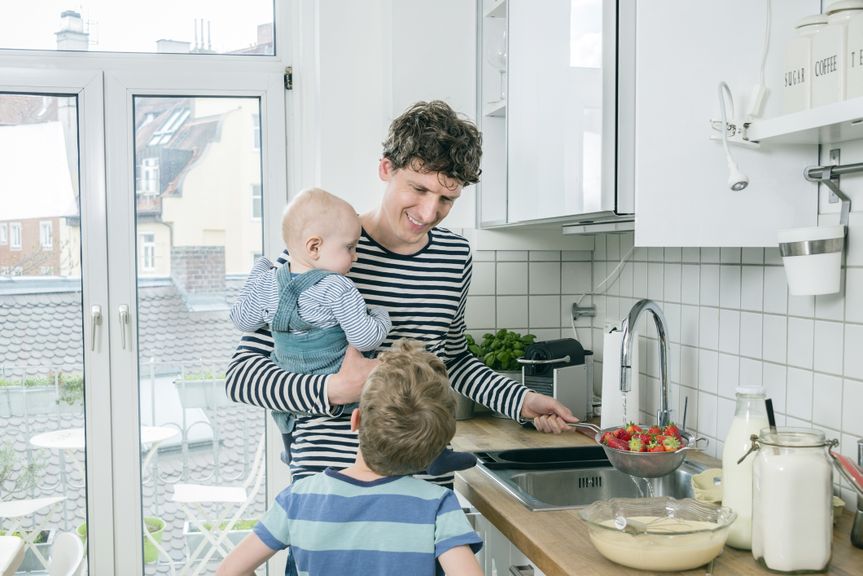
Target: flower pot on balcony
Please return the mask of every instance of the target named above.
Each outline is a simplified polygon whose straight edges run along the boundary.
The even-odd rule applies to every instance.
[[[155,542],[161,544],[166,521],[157,517],[144,516],[144,522],[146,527]],[[153,563],[157,561],[159,556],[159,551],[145,535],[143,541],[143,554],[145,563]],[[87,529],[86,522],[81,524],[77,527],[76,531],[79,536],[86,545]]]
[[[224,379],[176,379],[174,383],[180,398],[181,403],[184,408],[196,408],[213,409],[219,407],[228,406],[233,403],[227,396],[225,392],[225,383]]]

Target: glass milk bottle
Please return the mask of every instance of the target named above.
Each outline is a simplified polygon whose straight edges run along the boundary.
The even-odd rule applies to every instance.
[[[757,447],[753,467],[752,552],[754,558],[769,569],[781,572],[822,572],[830,563],[833,530],[832,521],[832,466],[825,449],[837,445],[837,441],[826,441],[823,432],[814,429],[780,428],[773,431],[765,427],[753,445]]]
[[[751,549],[752,485],[752,458],[748,458],[738,464],[738,460],[749,451],[751,444],[751,435],[758,434],[761,429],[768,426],[764,387],[738,387],[736,391],[736,406],[735,413],[725,440],[722,456],[722,467],[723,505],[732,508],[737,514],[737,518],[730,528],[727,544],[733,547],[746,550]]]
[[[846,53],[847,57],[846,76],[846,99],[863,97],[863,10],[848,11],[849,16],[846,29]]]
[[[812,45],[814,37],[826,26],[828,21],[827,16],[820,14],[806,17],[799,21],[795,27],[796,35],[789,40],[786,46],[783,75],[783,107],[784,113],[792,113],[807,109],[811,107],[812,61]]]

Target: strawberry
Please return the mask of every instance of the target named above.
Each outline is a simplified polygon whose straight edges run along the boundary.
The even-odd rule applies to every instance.
[[[635,452],[641,452],[646,450],[646,445],[640,437],[633,437],[629,443],[629,450]]]
[[[625,428],[618,428],[613,433],[616,438],[625,442],[629,441],[631,436],[630,435]]]
[[[662,444],[666,452],[673,452],[679,449],[681,446],[680,440],[673,436],[669,436],[665,438]]]
[[[649,427],[647,433],[653,435],[657,435],[662,434],[662,430],[659,426],[655,425]]]
[[[679,428],[674,423],[670,423],[664,427],[663,433],[668,436],[672,436],[677,438],[681,438],[681,434]]]
[[[642,429],[637,424],[633,422],[629,422],[626,427],[626,431],[630,436],[642,433]]]
[[[666,451],[662,445],[660,444],[656,444],[648,448],[648,452],[664,452]]]
[[[607,438],[606,445],[612,448],[620,450],[629,450],[629,444],[613,436]]]

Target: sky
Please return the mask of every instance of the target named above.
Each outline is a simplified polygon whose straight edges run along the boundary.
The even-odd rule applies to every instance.
[[[154,52],[157,39],[169,39],[195,43],[195,19],[209,20],[212,49],[221,52],[247,47],[256,41],[257,25],[273,21],[273,0],[245,0],[241,2],[226,0],[151,0],[131,2],[126,0],[0,0],[0,48],[56,49],[55,33],[60,27],[60,14],[68,9],[81,13],[86,26],[90,24],[92,51],[121,51]]]

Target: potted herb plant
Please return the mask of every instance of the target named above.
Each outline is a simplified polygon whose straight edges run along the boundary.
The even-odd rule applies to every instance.
[[[501,328],[494,333],[485,333],[478,342],[470,334],[466,335],[469,351],[487,366],[500,374],[522,383],[522,371],[517,359],[523,356],[526,348],[535,341],[535,336],[531,334],[522,335],[516,332]],[[496,416],[504,416],[499,414],[495,413]]]

